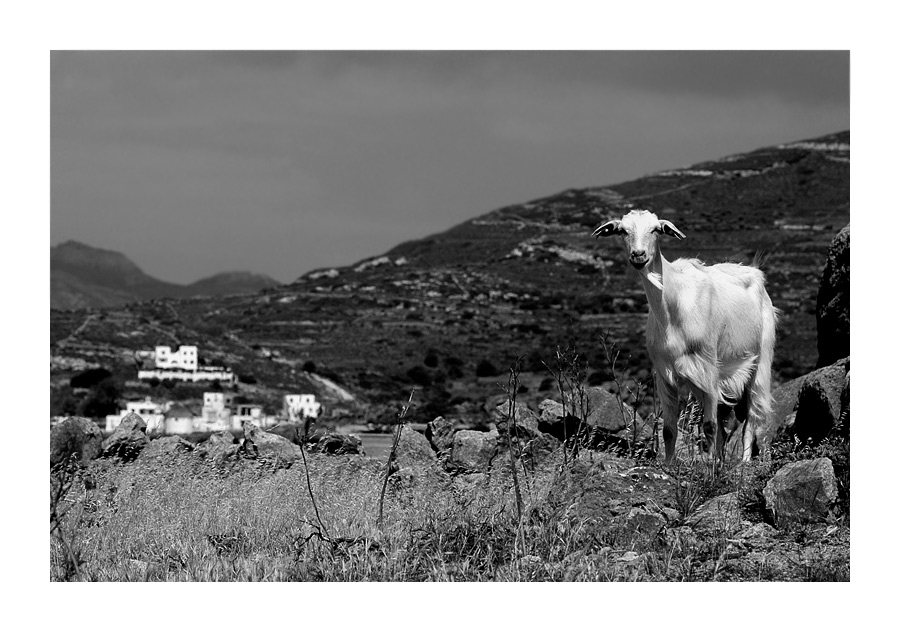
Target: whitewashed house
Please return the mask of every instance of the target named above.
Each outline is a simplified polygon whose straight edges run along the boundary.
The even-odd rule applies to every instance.
[[[119,414],[106,416],[106,432],[112,432],[129,413],[134,413],[139,415],[147,425],[146,433],[163,431],[165,420],[165,414],[170,404],[164,404],[153,402],[149,396],[145,400],[139,401],[127,402],[125,409],[121,410]]]
[[[181,345],[178,350],[173,352],[169,346],[156,346],[155,353],[155,361],[157,369],[181,369],[189,371],[197,371],[198,367],[198,347],[191,345]]]
[[[289,394],[284,396],[283,403],[283,414],[290,421],[294,422],[303,420],[306,418],[316,419],[321,412],[322,408],[321,404],[317,402],[315,394]]]
[[[189,434],[195,431],[195,416],[193,412],[185,406],[180,404],[175,404],[166,412],[165,419],[165,434]]]

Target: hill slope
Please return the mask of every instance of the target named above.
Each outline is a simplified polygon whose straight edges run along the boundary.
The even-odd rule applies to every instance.
[[[358,396],[358,404],[394,416],[393,406],[418,387],[416,415],[425,420],[435,414],[476,417],[486,396],[501,394],[510,360],[524,353],[526,369],[535,373],[527,398],[537,400],[554,394],[540,380],[558,347],[574,347],[590,365],[589,374],[598,383],[610,377],[610,366],[600,340],[606,334],[620,352],[616,371],[642,380],[650,373],[643,342],[647,306],[644,294],[617,241],[591,239],[594,227],[633,208],[647,208],[674,222],[688,236],[683,242],[666,241],[666,257],[697,256],[710,263],[726,260],[747,262],[762,253],[773,303],[784,312],[776,352],[776,374],[783,380],[813,369],[816,359],[815,297],[832,235],[849,222],[849,131],[807,141],[776,146],[651,175],[622,184],[573,190],[493,211],[430,237],[401,244],[384,255],[346,267],[310,272],[289,285],[266,290],[259,295],[187,300],[163,300],[101,312],[54,312],[51,318],[51,356],[76,357],[104,365],[121,364],[129,349],[146,348],[167,340],[196,344],[212,362],[225,363],[275,389],[292,389],[306,361]]]
[[[66,241],[50,249],[51,273],[51,309],[77,309],[110,307],[162,297],[176,298],[205,295],[210,296],[256,292],[264,288],[276,286],[278,282],[266,276],[243,272],[223,273],[197,281],[187,286],[161,281],[143,272],[140,268],[121,253],[92,247],[75,241]]]

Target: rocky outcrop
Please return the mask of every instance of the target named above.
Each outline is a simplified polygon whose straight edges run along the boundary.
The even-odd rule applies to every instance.
[[[185,454],[193,452],[195,448],[194,445],[177,435],[171,435],[151,440],[147,446],[142,450],[138,458],[142,460],[162,457],[174,454]]]
[[[409,424],[404,424],[401,432],[392,466],[392,472],[409,467],[430,466],[436,463],[436,456],[429,441],[420,433],[413,430]]]
[[[508,447],[508,437],[511,430],[514,443],[517,447],[517,454],[524,458],[529,467],[535,467],[560,446],[561,442],[553,436],[540,431],[540,423],[537,415],[524,404],[517,402],[513,411],[510,410],[509,402],[499,404],[493,411],[493,419],[499,433],[498,442],[498,450],[505,451]],[[510,423],[510,415],[511,411],[515,417],[515,424]]]
[[[60,464],[74,454],[81,463],[86,465],[89,461],[99,456],[102,450],[103,437],[100,428],[89,419],[78,417],[70,417],[51,427],[50,438],[50,467]]]
[[[577,432],[581,444],[592,449],[601,449],[631,446],[637,443],[651,442],[653,433],[653,424],[644,421],[627,403],[620,403],[617,397],[600,387],[587,387],[584,392],[584,399],[567,393],[565,405],[550,399],[543,400],[539,405],[538,427],[544,432],[560,440],[565,437],[572,438]]]
[[[488,470],[497,452],[498,434],[471,430],[459,430],[454,436],[450,460],[448,464],[457,470],[483,472]]]
[[[767,508],[774,516],[777,524],[781,526],[793,522],[811,522],[824,519],[837,498],[837,483],[832,463],[829,458],[818,458],[788,464],[780,468],[764,488],[763,493]]]
[[[245,440],[243,446],[244,451],[259,458],[272,460],[284,464],[289,464],[300,458],[300,448],[284,437],[266,432],[251,422],[246,421],[242,424]]]
[[[567,527],[583,532],[609,535],[610,530],[621,530],[623,538],[628,540],[640,536],[653,538],[667,525],[680,517],[676,508],[677,480],[656,467],[637,466],[634,460],[617,457],[604,452],[592,453],[583,452],[580,456],[572,461],[563,475],[556,477],[551,487],[543,510]]]
[[[828,254],[818,293],[816,311],[819,356],[817,367],[827,366],[850,355],[850,225],[848,224],[834,239]]]
[[[345,435],[331,430],[323,429],[318,429],[310,434],[307,441],[307,445],[310,452],[336,455],[351,454],[365,455],[362,441],[353,434]]]
[[[425,437],[429,442],[432,448],[439,456],[447,454],[452,450],[453,442],[453,436],[456,431],[453,422],[439,416],[426,425],[425,433]]]
[[[849,357],[830,366],[819,369],[785,384],[773,391],[774,409],[764,434],[770,440],[780,434],[788,434],[802,440],[819,441],[828,435],[841,418],[843,435],[849,436]]]
[[[198,458],[204,460],[208,460],[215,464],[220,465],[227,463],[236,461],[240,458],[242,451],[234,436],[228,431],[213,433],[207,440],[197,445],[194,450],[194,455]]]
[[[142,418],[135,413],[129,413],[122,420],[116,428],[113,434],[102,442],[101,456],[105,458],[115,458],[125,463],[133,461],[151,442],[146,434],[146,424]]]
[[[732,492],[712,498],[701,505],[686,521],[693,530],[699,533],[716,533],[730,536],[742,528],[742,521],[741,504],[738,492]]]

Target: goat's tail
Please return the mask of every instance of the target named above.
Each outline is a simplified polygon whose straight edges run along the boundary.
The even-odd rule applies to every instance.
[[[748,396],[747,425],[745,429],[745,456],[749,453],[750,446],[747,439],[758,444],[765,441],[763,434],[768,426],[767,422],[773,411],[773,402],[771,392],[772,370],[777,323],[780,312],[767,300],[767,309],[763,309],[763,313],[759,354],[756,369],[749,387]],[[760,450],[764,447],[759,445]]]

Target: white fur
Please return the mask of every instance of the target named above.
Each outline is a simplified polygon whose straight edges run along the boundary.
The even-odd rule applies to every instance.
[[[679,390],[688,388],[702,404],[710,455],[724,456],[725,435],[724,420],[718,418],[717,405],[738,406],[746,416],[743,433],[743,460],[750,460],[754,442],[772,408],[771,387],[771,370],[778,313],[766,292],[764,274],[756,267],[730,263],[707,266],[695,259],[666,260],[659,249],[658,236],[664,234],[681,239],[685,236],[671,223],[648,211],[635,210],[620,219],[605,223],[594,232],[595,236],[623,235],[631,264],[639,271],[650,306],[647,325],[647,348],[653,364],[658,394],[662,403],[666,460],[673,460],[677,434]]]

